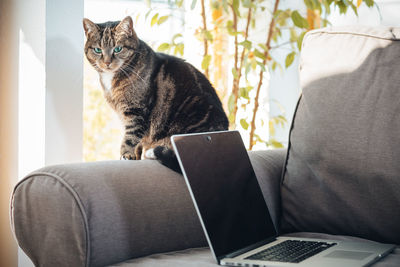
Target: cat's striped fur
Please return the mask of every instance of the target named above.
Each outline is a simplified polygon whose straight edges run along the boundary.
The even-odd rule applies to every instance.
[[[85,18],[83,23],[87,39],[85,46],[85,53],[88,60],[99,73],[106,100],[119,115],[125,127],[125,135],[121,147],[121,157],[127,159],[141,159],[144,155],[158,159],[165,165],[179,172],[179,167],[171,147],[170,136],[176,134],[224,130],[228,129],[228,120],[216,92],[205,76],[190,64],[176,57],[155,52],[144,42],[138,39],[132,25],[132,20],[129,16],[121,21],[96,24]]]

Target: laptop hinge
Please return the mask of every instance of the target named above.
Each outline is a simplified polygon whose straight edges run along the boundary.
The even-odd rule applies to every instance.
[[[237,256],[245,253],[252,250],[262,246],[270,243],[276,240],[276,237],[271,237],[273,238],[266,239],[251,245],[233,252],[222,256],[218,257],[218,261],[219,263],[221,259],[226,258],[233,258]]]

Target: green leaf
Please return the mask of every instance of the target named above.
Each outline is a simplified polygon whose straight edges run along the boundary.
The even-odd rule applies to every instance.
[[[202,69],[204,70],[208,69],[209,65],[211,61],[211,55],[208,55],[204,56],[204,57],[201,64]]]
[[[277,12],[277,15],[276,20],[278,25],[282,26],[286,26],[287,24],[287,19],[290,18],[291,14],[291,10],[289,9],[285,9],[287,10],[280,10],[280,12]]]
[[[251,63],[247,63],[249,64],[246,64],[245,71],[245,75],[246,75],[250,72],[252,64],[251,66]]]
[[[257,60],[257,63],[260,67],[263,72],[267,71],[266,70],[265,65],[264,66],[263,62],[258,62]]]
[[[252,42],[248,40],[246,40],[244,41],[239,43],[239,45],[241,45],[247,49],[250,50],[252,46]]]
[[[231,124],[235,123],[235,118],[233,113],[230,113],[228,116],[229,123]]]
[[[297,37],[297,33],[295,29],[296,28],[290,28],[290,41],[293,42],[297,40],[298,36]]]
[[[228,13],[229,13],[228,3],[227,0],[222,0],[222,4],[225,12]]]
[[[234,109],[235,103],[235,98],[234,94],[231,94],[228,99],[228,109],[229,113],[232,113]]]
[[[140,13],[136,15],[138,16],[135,17],[135,24],[139,24],[138,23],[140,17]]]
[[[357,17],[358,15],[357,7],[351,2],[350,1],[350,5],[353,10],[353,12],[354,12]]]
[[[372,0],[364,0],[364,4],[365,2],[368,7],[372,7],[374,5],[374,1]]]
[[[233,26],[233,22],[232,20],[228,20],[226,25],[227,31],[228,29],[228,34],[231,35],[236,35],[236,33]]]
[[[248,129],[249,125],[246,121],[245,119],[240,119],[240,123],[243,129],[246,130]]]
[[[191,6],[191,10],[193,10],[195,8],[197,1],[198,0],[193,0]]]
[[[306,33],[306,31],[305,31],[303,32],[299,35],[299,36],[297,40],[297,44],[299,51],[301,51],[302,43],[304,36]]]
[[[277,62],[275,61],[273,61],[272,66],[273,67],[271,67],[274,72],[277,66]]]
[[[274,72],[278,67],[282,73],[284,71],[282,66],[277,61],[273,59],[272,65],[271,67]]]
[[[183,37],[183,35],[179,33],[177,34],[175,34],[172,39],[172,43],[175,43],[176,39]]]
[[[251,67],[254,71],[256,69],[257,65],[257,61],[254,57],[251,61]]]
[[[291,17],[294,24],[296,26],[300,28],[307,28],[309,27],[308,23],[306,19],[302,17],[298,11],[293,11]]]
[[[170,48],[170,44],[168,43],[162,43],[157,49],[157,51],[163,52],[169,49]]]
[[[273,30],[272,39],[276,44],[278,40],[278,39],[281,35],[281,32],[279,28],[278,27],[274,29],[276,30],[274,32]]]
[[[264,44],[263,43],[259,43],[258,46],[264,50],[264,52],[268,51],[268,47]]]
[[[286,57],[285,62],[285,67],[287,68],[293,63],[296,53],[294,52],[289,53]]]
[[[242,0],[243,6],[243,7],[250,8],[251,6],[251,1],[249,0]]]
[[[304,0],[304,2],[307,8],[310,9],[314,9],[313,6],[313,1],[311,0]]]
[[[175,50],[176,51],[182,56],[184,55],[184,43],[179,43],[181,44],[177,44]]]
[[[331,12],[330,7],[330,3],[326,0],[324,0],[322,1],[325,8],[325,11],[327,15],[328,13],[328,16]]]
[[[347,11],[348,6],[343,2],[339,1],[341,2],[335,2],[335,3],[339,8],[340,14],[345,14]]]
[[[313,3],[314,9],[318,10],[321,15],[322,12],[322,8],[321,4],[319,0],[313,0]]]
[[[283,128],[286,123],[287,123],[287,119],[282,115],[278,115],[280,116],[277,116],[277,118],[280,123]]]
[[[264,141],[259,135],[255,134],[254,135],[255,140],[256,138],[256,142],[260,142],[263,143]]]
[[[314,10],[319,10],[320,12],[322,11],[321,8],[321,2],[320,4],[319,0],[304,0],[304,2],[309,9]]]
[[[145,16],[145,20],[147,20],[147,19],[150,14],[152,10],[153,9],[149,9],[146,13]]]
[[[161,16],[158,20],[157,24],[160,25],[166,21],[168,20],[169,16],[167,15],[165,16]]]
[[[271,146],[274,148],[284,148],[283,144],[280,142],[274,139],[270,139],[269,144]]]
[[[237,16],[240,17],[239,9],[240,1],[238,0],[233,0],[232,5],[234,11]]]
[[[240,87],[242,88],[239,88],[239,95],[240,97],[248,100],[250,99],[249,96],[248,92],[248,88],[244,87]]]
[[[175,3],[178,8],[182,7],[182,5],[184,1],[185,0],[175,0]]]
[[[254,50],[254,55],[259,58],[264,59],[262,60],[266,59],[265,54],[261,52],[257,49]]]
[[[232,68],[232,74],[235,79],[239,77],[237,76],[239,76],[237,71],[236,68]]]
[[[326,19],[322,18],[321,21],[322,19],[322,23],[323,27],[328,27],[326,26],[330,25],[332,24]]]
[[[205,40],[212,41],[213,40],[213,36],[211,32],[207,30],[208,31],[204,31],[204,37],[207,39]]]
[[[275,130],[274,122],[271,120],[269,120],[269,132],[270,136],[275,136],[276,131]]]
[[[151,26],[153,26],[156,22],[157,24],[158,15],[160,14],[157,13],[152,17],[151,22]]]

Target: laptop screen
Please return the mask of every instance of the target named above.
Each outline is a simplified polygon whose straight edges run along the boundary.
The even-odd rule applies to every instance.
[[[239,133],[235,131],[214,133],[174,136],[173,141],[176,153],[185,175],[204,227],[211,247],[217,259],[233,252],[277,235],[267,207],[247,153]]]

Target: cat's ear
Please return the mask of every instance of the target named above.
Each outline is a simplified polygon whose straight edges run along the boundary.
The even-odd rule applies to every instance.
[[[126,16],[117,26],[116,29],[125,33],[129,36],[131,36],[137,38],[136,35],[136,34],[133,28],[133,22],[131,17],[130,16]]]
[[[88,36],[93,33],[97,32],[98,30],[98,26],[94,23],[88,19],[84,18],[83,21],[83,26],[85,31],[85,35]]]

